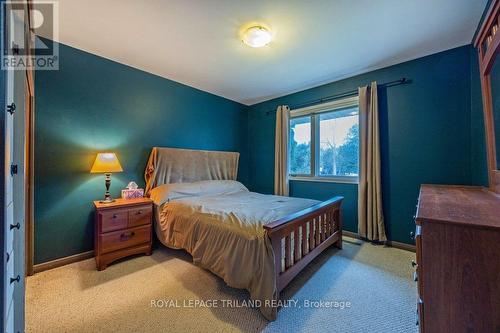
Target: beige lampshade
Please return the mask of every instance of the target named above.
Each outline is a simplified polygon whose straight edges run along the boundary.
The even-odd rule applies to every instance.
[[[91,173],[105,173],[122,172],[123,170],[117,158],[115,153],[98,153],[91,170]]]

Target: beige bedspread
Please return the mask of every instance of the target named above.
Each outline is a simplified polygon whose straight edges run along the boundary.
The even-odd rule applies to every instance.
[[[262,305],[260,310],[267,319],[272,320],[276,318],[277,309],[270,301],[277,300],[274,259],[271,243],[262,226],[285,216],[316,204],[319,201],[260,194],[250,192],[243,187],[232,192],[220,194],[211,194],[191,196],[192,192],[167,201],[162,194],[152,195],[157,210],[156,233],[163,244],[173,248],[184,249],[192,255],[194,262],[220,276],[231,287],[248,289],[252,299],[261,301]]]

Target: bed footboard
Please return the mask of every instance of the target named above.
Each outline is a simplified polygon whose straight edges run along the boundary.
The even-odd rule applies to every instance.
[[[271,241],[275,258],[276,281],[278,293],[285,288],[292,279],[310,262],[324,250],[334,243],[338,248],[342,248],[342,222],[341,205],[343,197],[338,196],[288,216],[264,226]]]

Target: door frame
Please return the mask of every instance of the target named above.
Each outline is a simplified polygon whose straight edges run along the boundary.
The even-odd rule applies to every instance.
[[[12,69],[5,71],[5,79],[1,87],[5,96],[3,101],[2,112],[5,127],[8,119],[8,129],[2,132],[6,135],[8,131],[13,135],[9,140],[8,158],[6,147],[7,140],[5,139],[3,153],[4,157],[3,180],[4,193],[11,193],[12,197],[8,196],[9,207],[5,206],[6,198],[2,198],[2,212],[5,218],[3,225],[4,235],[2,242],[3,248],[2,253],[4,271],[2,291],[2,326],[4,331],[24,331],[25,326],[25,307],[26,243],[26,227],[28,219],[26,212],[27,205],[31,206],[32,201],[28,199],[26,189],[30,180],[27,176],[30,172],[25,166],[29,157],[27,149],[31,149],[27,138],[27,110],[33,110],[25,104],[33,105],[33,83],[32,70],[16,70]],[[23,2],[24,19],[9,17],[2,26],[2,37],[6,46],[6,34],[10,31],[15,31],[21,27],[24,32],[23,39],[24,49],[30,49],[32,34],[30,23],[30,7],[28,2]],[[15,102],[17,108],[9,111],[10,115],[6,114],[6,105]],[[29,88],[29,99],[25,98]],[[34,115],[30,111],[29,118]]]
[[[26,137],[25,148],[25,271],[27,276],[34,275],[34,143],[34,126],[35,116],[34,112],[35,108],[35,87],[34,83],[35,77],[35,71],[31,69],[26,70],[25,105],[26,120],[25,133]],[[26,30],[25,41],[30,47],[26,48],[30,51],[30,56],[35,56],[31,52],[35,42],[35,34],[32,28],[32,2],[27,2],[27,26]]]

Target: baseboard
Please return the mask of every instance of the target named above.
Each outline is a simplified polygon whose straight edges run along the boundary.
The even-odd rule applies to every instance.
[[[34,265],[33,269],[34,273],[37,273],[69,264],[88,259],[94,257],[94,251],[88,251],[70,256],[57,259],[39,264]],[[403,243],[394,241],[387,241],[387,245],[392,247],[409,251],[415,252],[415,246],[413,245]],[[343,230],[342,233],[345,236],[357,239],[361,239],[359,234],[352,232]]]
[[[85,252],[66,257],[60,258],[50,261],[34,265],[33,269],[34,273],[37,273],[62,266],[91,258],[94,257],[94,250]]]
[[[387,245],[392,247],[408,251],[412,252],[416,252],[416,248],[415,245],[408,244],[394,241],[387,241]]]
[[[344,236],[345,236],[353,238],[360,239],[359,235],[356,233],[344,230],[342,230],[343,237]]]
[[[413,245],[408,244],[394,241],[387,241],[386,244],[388,246],[408,251],[412,252],[416,252],[415,246]],[[342,232],[344,236],[348,236],[349,237],[358,239],[362,239],[359,235],[359,234],[352,232],[343,230]]]

